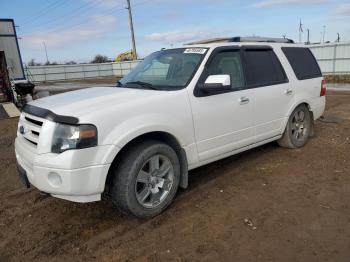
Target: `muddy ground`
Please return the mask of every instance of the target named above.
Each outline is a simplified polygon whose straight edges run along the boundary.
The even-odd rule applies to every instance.
[[[190,181],[188,190],[180,190],[173,205],[164,213],[148,221],[127,217],[118,212],[108,201],[86,204],[78,204],[58,199],[42,197],[36,189],[25,190],[17,177],[13,144],[18,119],[0,120],[0,261],[88,261],[92,260],[105,261],[305,261],[350,261],[350,93],[329,92],[326,115],[341,117],[344,121],[338,124],[316,123],[316,135],[304,148],[296,150],[283,149],[272,143],[200,168],[190,172]]]

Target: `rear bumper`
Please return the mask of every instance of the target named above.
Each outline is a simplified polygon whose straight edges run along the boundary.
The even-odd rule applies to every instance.
[[[311,109],[313,113],[314,119],[315,120],[316,120],[322,116],[325,110],[326,103],[325,98],[324,96],[313,100],[311,104]]]
[[[101,200],[101,194],[104,190],[107,174],[112,160],[103,156],[109,155],[114,150],[113,145],[105,146],[100,146],[93,148],[78,150],[74,150],[60,154],[36,154],[31,151],[18,139],[16,139],[15,146],[16,158],[19,165],[25,172],[28,179],[29,183],[41,191],[48,193],[55,197],[77,202],[89,202]],[[95,155],[94,161],[88,161],[90,155]],[[87,161],[92,164],[88,166]]]

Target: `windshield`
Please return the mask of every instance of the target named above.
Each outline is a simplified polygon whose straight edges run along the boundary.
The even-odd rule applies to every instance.
[[[207,50],[203,48],[182,48],[178,49],[172,49],[159,51],[152,54],[147,57],[139,64],[127,75],[123,79],[118,82],[118,86],[136,88],[138,87],[152,89],[163,89],[168,90],[184,88],[189,83],[203,58]]]

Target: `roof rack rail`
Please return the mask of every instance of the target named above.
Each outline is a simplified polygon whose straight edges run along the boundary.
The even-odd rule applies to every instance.
[[[286,38],[280,38],[262,37],[256,37],[252,36],[254,37],[234,37],[232,38],[232,42],[263,42],[280,43],[294,43],[294,41],[290,39]]]
[[[222,42],[260,42],[279,43],[294,43],[294,41],[290,39],[286,38],[281,38],[261,37],[254,37],[256,36],[248,37],[238,37],[240,36],[236,37],[216,38],[215,38],[197,41],[190,43],[186,44],[188,45],[203,44],[215,43]]]

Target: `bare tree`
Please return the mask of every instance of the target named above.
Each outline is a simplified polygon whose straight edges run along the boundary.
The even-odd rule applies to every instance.
[[[58,64],[57,62],[51,62],[47,61],[45,64],[45,66],[55,65],[59,65]]]
[[[42,64],[40,63],[36,63],[34,58],[33,58],[28,62],[28,66],[39,66]]]
[[[96,55],[92,61],[89,63],[102,63],[111,62],[111,60],[106,56],[104,56],[99,54],[97,55]]]

